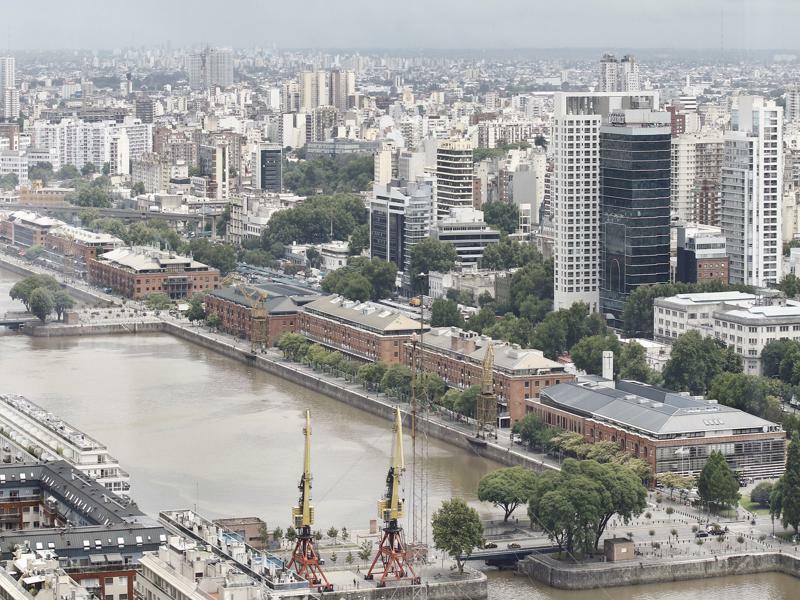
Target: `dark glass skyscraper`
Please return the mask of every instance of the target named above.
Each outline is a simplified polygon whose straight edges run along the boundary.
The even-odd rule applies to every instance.
[[[607,123],[600,128],[600,303],[602,315],[609,317],[609,325],[622,327],[622,314],[626,299],[638,286],[668,282],[670,278],[670,217],[671,133],[668,113],[635,110],[611,113]]]
[[[254,186],[258,189],[270,192],[279,193],[283,192],[282,185],[282,149],[279,145],[269,144],[263,144],[256,153],[255,160]]]

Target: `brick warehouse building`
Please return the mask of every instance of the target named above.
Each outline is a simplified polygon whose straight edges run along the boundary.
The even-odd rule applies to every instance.
[[[118,248],[87,261],[88,273],[90,282],[101,287],[107,287],[129,298],[142,299],[155,292],[165,293],[172,299],[184,298],[197,293],[218,288],[220,275],[218,270],[187,257],[150,247],[137,246]]]
[[[540,350],[526,349],[454,327],[433,328],[422,335],[422,370],[439,375],[449,386],[462,389],[481,384],[483,362],[488,345],[492,344],[494,348],[493,375],[494,390],[502,411],[507,411],[512,425],[523,418],[532,408],[538,399],[541,391],[546,387],[574,380],[574,375],[565,372],[563,365],[544,357]],[[403,364],[411,367],[413,346],[410,341],[404,344]]]
[[[325,296],[305,305],[299,316],[299,325],[298,332],[302,334],[310,341],[358,359],[389,364],[400,363],[403,346],[414,333],[420,332],[420,323],[402,314],[383,305],[367,302],[361,303],[347,300],[340,296]]]
[[[675,393],[637,382],[625,381],[612,382],[600,380],[587,383],[562,383],[543,390],[539,401],[532,411],[548,425],[564,430],[582,434],[587,442],[608,441],[618,443],[625,450],[648,463],[654,473],[674,472],[686,475],[699,475],[712,450],[721,451],[732,469],[743,479],[775,478],[781,476],[785,467],[786,435],[781,426],[733,408],[721,405],[712,400]]]
[[[251,339],[253,329],[252,308],[262,297],[267,316],[267,346],[274,346],[284,333],[297,331],[301,307],[319,298],[319,295],[303,288],[281,284],[270,283],[257,285],[243,285],[216,289],[208,293],[205,298],[207,314],[216,314],[220,319],[219,329],[244,339]]]

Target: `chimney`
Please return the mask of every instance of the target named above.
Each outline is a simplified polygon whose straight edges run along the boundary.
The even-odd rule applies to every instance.
[[[602,358],[602,377],[607,380],[613,380],[614,366],[613,368],[614,356],[612,351],[603,351]]]

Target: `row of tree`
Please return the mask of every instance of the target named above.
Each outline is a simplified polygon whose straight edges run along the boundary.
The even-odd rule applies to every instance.
[[[283,168],[283,184],[289,190],[297,194],[305,196],[312,196],[316,194],[358,193],[368,189],[372,180],[374,171],[374,159],[371,155],[346,155],[331,157],[323,157],[298,161],[284,161]]]
[[[349,260],[347,265],[328,274],[321,283],[322,288],[325,292],[339,294],[349,299],[359,301],[383,299],[389,297],[394,293],[397,274],[397,268],[395,264],[376,258],[354,257]]]
[[[58,281],[48,275],[32,275],[15,283],[8,293],[12,299],[21,301],[25,306],[27,310],[43,322],[47,320],[48,316],[55,312],[59,321],[63,318],[64,313],[75,305],[75,301],[61,286]]]

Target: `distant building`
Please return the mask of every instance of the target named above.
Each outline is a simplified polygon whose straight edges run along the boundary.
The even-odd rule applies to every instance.
[[[275,193],[281,193],[283,189],[282,160],[283,162],[282,149],[278,144],[260,144],[253,157],[253,188]]]
[[[443,242],[451,243],[455,248],[457,255],[457,263],[461,266],[470,266],[479,264],[485,249],[488,245],[499,243],[500,239],[500,232],[492,228],[484,222],[483,212],[472,208],[456,208],[450,210],[449,214],[436,222],[430,236]]]
[[[233,86],[233,53],[231,49],[207,48],[199,52],[193,53],[188,57],[187,66],[190,88],[198,90],[219,87],[225,88]]]
[[[473,183],[474,173],[472,144],[468,141],[454,139],[440,142],[436,151],[436,190],[435,194],[437,219],[447,217],[452,208],[473,208]]]
[[[625,55],[622,59],[618,59],[612,54],[604,54],[599,63],[599,81],[597,89],[598,92],[635,92],[641,90],[638,61],[631,55]]]
[[[421,179],[414,182],[394,180],[385,185],[375,184],[369,201],[370,233],[370,256],[394,263],[403,274],[403,284],[405,288],[411,289],[410,273],[411,253],[414,246],[430,236],[433,217],[433,181],[429,179]]]
[[[616,327],[621,327],[623,310],[628,297],[640,286],[670,282],[670,147],[671,137],[668,114],[660,111],[642,110],[622,110],[609,114],[607,123],[600,127],[600,287],[600,312]]]
[[[346,266],[350,255],[350,242],[338,240],[323,244],[320,249],[321,264],[322,270],[329,272],[334,271]]]
[[[724,142],[722,133],[688,133],[673,137],[671,143],[671,211],[673,219],[685,224],[694,223],[705,225],[718,226],[719,222],[720,199]]]
[[[16,87],[16,70],[15,57],[0,57],[0,122],[5,121],[9,122],[16,120],[19,116],[19,92]]]
[[[730,282],[765,287],[776,284],[782,278],[782,227],[781,204],[783,200],[783,109],[770,100],[755,96],[738,96],[738,105],[733,114],[734,130],[725,133],[724,159],[722,173],[721,227],[727,243]]]
[[[178,255],[173,252],[150,247],[136,246],[118,248],[88,260],[88,274],[90,282],[101,287],[107,287],[129,298],[140,299],[157,292],[166,294],[172,299],[184,298],[193,294],[217,288],[219,283],[220,275],[218,270],[187,257]]]
[[[654,475],[669,472],[696,477],[702,470],[712,451],[721,451],[732,470],[742,479],[772,479],[782,475],[785,468],[786,434],[779,425],[703,397],[692,397],[632,381],[619,381],[612,387],[596,383],[563,383],[544,389],[533,411],[546,424],[552,427],[581,434],[588,443],[612,442],[649,465]]]
[[[154,100],[148,96],[140,96],[135,101],[135,114],[136,118],[140,119],[142,123],[153,123],[155,114],[155,100]]]
[[[305,305],[300,315],[298,332],[304,335],[308,340],[357,359],[388,364],[401,363],[403,344],[414,334],[420,332],[420,323],[386,306],[370,302],[362,302],[349,301],[340,296],[326,296]]]
[[[725,239],[720,228],[703,225],[690,225],[678,225],[677,240],[677,263],[676,280],[689,283],[716,281],[728,284],[728,259]]]

